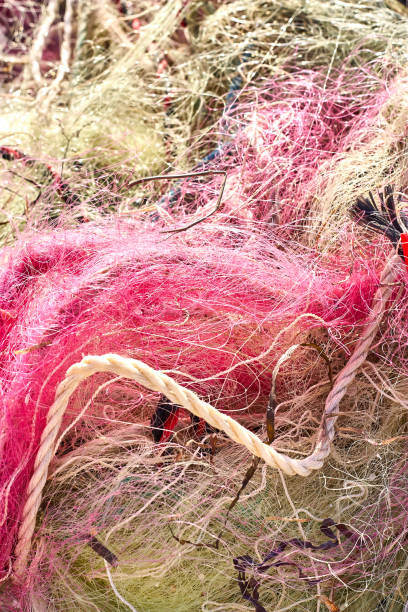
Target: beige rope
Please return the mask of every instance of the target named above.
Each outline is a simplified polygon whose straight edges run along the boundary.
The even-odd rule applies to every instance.
[[[400,14],[404,16],[408,16],[408,7],[403,4],[400,0],[385,0],[386,5]]]
[[[29,61],[24,75],[24,79],[27,80],[29,71],[30,72],[36,84],[40,86],[44,83],[41,74],[40,64],[41,58],[48,34],[53,22],[56,18],[60,0],[50,0],[45,10],[44,15],[39,27],[38,31],[32,44],[29,56]]]
[[[64,78],[70,71],[71,46],[72,42],[73,12],[73,0],[66,0],[65,4],[64,23],[64,29],[63,38],[60,50],[61,57],[56,76],[51,85],[43,88],[39,93],[38,98],[38,102],[43,105],[42,112],[46,113],[51,103],[57,95]]]
[[[35,527],[36,517],[41,501],[42,491],[46,481],[50,462],[56,451],[55,443],[66,407],[71,396],[83,380],[98,372],[107,372],[134,380],[149,389],[163,394],[174,403],[183,407],[216,428],[223,431],[234,441],[244,446],[254,455],[261,458],[270,466],[281,470],[287,475],[295,475],[308,476],[312,471],[321,468],[330,451],[330,446],[335,434],[334,428],[337,418],[338,406],[359,368],[365,360],[380,322],[386,301],[389,297],[393,288],[392,284],[400,270],[402,264],[399,256],[395,255],[386,265],[382,273],[379,286],[374,297],[374,301],[369,320],[359,341],[349,361],[339,374],[331,391],[327,397],[324,414],[315,449],[308,457],[296,459],[279,452],[263,442],[253,433],[228,416],[202,400],[192,391],[183,387],[167,375],[150,367],[141,361],[112,354],[100,356],[87,356],[69,368],[64,379],[57,388],[55,400],[49,411],[46,426],[43,431],[32,477],[28,485],[27,496],[15,551],[14,574],[21,577],[25,570]]]
[[[129,49],[133,49],[133,45],[122,28],[121,21],[112,3],[105,0],[94,0],[94,2],[90,4],[95,11],[96,17],[101,27],[102,27],[107,31],[114,41],[115,41],[123,47]]]

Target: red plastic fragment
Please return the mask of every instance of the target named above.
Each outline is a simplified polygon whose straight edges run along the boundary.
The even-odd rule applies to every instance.
[[[166,58],[162,58],[159,63],[158,66],[157,71],[157,75],[160,75],[166,71],[169,65],[167,60]]]
[[[141,23],[139,19],[138,18],[134,18],[132,21],[131,26],[134,31],[139,31],[141,26]]]
[[[406,265],[408,270],[408,234],[404,233],[402,233],[401,236],[401,243],[403,251],[404,259]]]
[[[169,417],[165,422],[162,427],[163,431],[162,435],[160,439],[160,444],[168,441],[174,433],[175,427],[179,419],[180,410],[179,409],[174,412],[170,413]]]

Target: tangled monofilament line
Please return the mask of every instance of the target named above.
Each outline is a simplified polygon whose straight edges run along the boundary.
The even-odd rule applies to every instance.
[[[395,254],[387,263],[382,273],[369,320],[356,346],[350,359],[338,376],[334,385],[327,398],[322,422],[316,446],[311,455],[302,459],[292,458],[263,443],[258,437],[229,416],[223,414],[209,404],[199,399],[195,393],[183,387],[167,375],[157,371],[140,361],[115,355],[87,356],[79,363],[72,365],[68,370],[65,378],[58,387],[55,401],[47,414],[47,424],[42,433],[40,447],[36,457],[33,475],[29,483],[18,540],[15,552],[16,556],[14,567],[15,575],[20,576],[24,572],[31,545],[32,536],[34,532],[37,512],[41,502],[42,493],[47,477],[49,464],[56,451],[54,444],[70,397],[82,381],[98,372],[107,372],[132,379],[152,390],[160,392],[171,400],[226,434],[233,440],[244,446],[272,467],[282,470],[285,474],[307,476],[314,470],[321,468],[330,451],[330,445],[335,435],[336,412],[340,402],[354,378],[360,366],[364,363],[384,312],[385,304],[392,291],[394,282],[400,270],[401,262],[399,255]]]

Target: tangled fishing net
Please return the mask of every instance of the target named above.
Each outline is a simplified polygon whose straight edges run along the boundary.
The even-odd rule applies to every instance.
[[[115,587],[137,609],[160,608],[173,591],[175,608],[187,610],[199,605],[207,609],[240,604],[240,589],[253,598],[261,587],[263,606],[273,605],[316,587],[343,592],[345,579],[356,594],[374,593],[401,551],[401,533],[404,529],[404,475],[396,449],[405,442],[398,425],[403,407],[403,378],[391,364],[388,348],[400,340],[404,321],[390,312],[390,323],[385,326],[339,417],[337,442],[325,471],[293,483],[260,468],[229,517],[228,508],[250,463],[249,453],[231,445],[222,434],[206,432],[197,422],[181,419],[173,439],[161,444],[152,417],[162,400],[159,396],[122,377],[94,375],[77,388],[64,417],[56,459],[52,463],[35,538],[38,544],[28,570],[23,594],[39,605],[115,607],[106,601],[113,579],[103,562],[117,564]],[[68,368],[85,354],[119,353],[147,362],[264,437],[271,371],[288,348],[299,345],[288,363],[282,363],[275,390],[279,403],[275,414],[276,447],[299,456],[310,453],[332,376],[341,369],[367,317],[378,280],[379,252],[367,245],[370,256],[355,261],[353,273],[349,271],[349,246],[326,258],[298,244],[292,247],[225,226],[198,227],[185,239],[141,230],[137,224],[111,223],[30,235],[3,253],[2,292],[3,451],[4,465],[2,551],[6,577],[23,509],[22,504],[44,424],[58,385]],[[249,589],[247,573],[272,553],[278,571]],[[331,530],[327,556],[310,554],[320,544],[319,531],[328,519],[344,528],[338,537]],[[397,377],[388,393],[377,394],[385,376]],[[192,584],[191,563],[199,570],[200,586]],[[331,488],[340,490],[326,508],[323,501]],[[184,578],[190,586],[180,599],[179,585]],[[378,489],[390,492],[382,502]],[[315,499],[321,489],[318,516]],[[316,603],[314,591],[305,600]],[[281,557],[283,543],[290,550]],[[101,537],[107,550],[98,548]]]
[[[0,608],[5,611],[134,610],[141,612],[338,610],[392,612],[406,610],[408,521],[407,432],[408,195],[407,156],[407,10],[403,1],[300,1],[90,1],[4,2],[0,2],[0,40],[3,113],[0,119],[1,194],[0,313]]]
[[[99,211],[127,210],[139,206],[145,195],[142,190],[124,191],[130,176],[144,176],[177,168],[187,170],[202,162],[220,143],[220,136],[214,128],[222,114],[232,106],[240,91],[291,71],[293,65],[305,70],[320,70],[324,76],[321,87],[331,82],[331,71],[348,59],[348,73],[362,67],[374,71],[370,86],[376,89],[375,74],[380,81],[384,73],[382,62],[391,62],[393,67],[406,63],[406,20],[384,6],[383,0],[338,2],[290,0],[281,2],[245,1],[225,2],[179,1],[148,2],[80,1],[39,3],[32,0],[19,3],[4,0],[1,21],[4,90],[2,94],[1,144],[19,150],[27,162],[11,164],[6,151],[2,153],[3,210],[2,229],[4,239],[11,241],[28,216],[43,216],[44,208],[55,207],[54,216],[77,196],[90,219]],[[71,191],[56,190],[49,166]],[[356,76],[357,93],[349,84],[348,97],[361,94]]]

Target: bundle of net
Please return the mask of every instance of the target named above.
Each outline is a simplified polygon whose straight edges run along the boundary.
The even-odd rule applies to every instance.
[[[172,236],[118,219],[71,229],[26,232],[14,246],[2,251],[1,280],[1,476],[1,600],[3,609],[160,610],[312,610],[343,605],[352,610],[370,609],[386,598],[400,606],[401,578],[394,571],[401,564],[406,537],[406,472],[403,462],[405,397],[402,338],[407,298],[404,286],[397,282],[368,360],[349,389],[338,416],[335,445],[323,468],[306,477],[288,476],[253,459],[247,450],[183,410],[179,411],[161,395],[124,376],[96,373],[82,382],[70,398],[53,451],[39,511],[31,516],[26,507],[31,477],[58,386],[69,368],[85,355],[116,354],[138,360],[167,375],[287,454],[301,459],[313,451],[326,398],[337,374],[342,370],[369,317],[388,247],[383,239],[355,237],[366,249],[357,256],[352,226],[345,226],[336,253],[324,255],[295,241],[269,241],[252,229],[211,222]],[[21,526],[30,517],[35,531],[22,563]],[[273,435],[267,417],[272,388],[275,400]],[[398,318],[391,305],[398,299]]]
[[[353,56],[352,67],[385,56],[405,62],[406,20],[380,2],[332,2],[329,8],[324,0],[305,3],[300,0],[277,2],[243,1],[226,3],[176,0],[157,2],[98,0],[73,2],[28,0],[17,4],[5,2],[0,18],[0,51],[5,67],[0,77],[4,84],[0,125],[0,152],[3,181],[6,187],[0,196],[1,214],[0,239],[13,241],[16,227],[21,226],[34,208],[49,216],[49,186],[55,179],[58,185],[56,209],[81,201],[92,211],[140,205],[139,197],[129,197],[121,188],[131,175],[145,176],[175,168],[191,168],[219,143],[211,129],[242,88],[286,71],[295,54],[297,64],[310,69],[322,65],[337,66],[358,48],[358,54]]]
[[[352,68],[353,57],[338,69],[301,70],[294,67],[259,88],[247,89],[229,108],[218,123],[218,128],[201,137],[199,147],[207,153],[198,164],[193,165],[194,153],[191,148],[190,169],[181,183],[176,181],[181,169],[160,175],[167,180],[153,180],[146,188],[141,177],[129,172],[122,173],[115,165],[102,168],[98,178],[84,165],[73,183],[60,168],[59,158],[41,162],[12,147],[2,147],[4,162],[4,240],[13,241],[18,229],[27,221],[40,224],[46,219],[53,224],[68,208],[71,220],[79,223],[89,219],[97,219],[116,210],[125,216],[138,216],[139,212],[148,211],[147,220],[156,223],[161,218],[166,225],[173,226],[175,214],[181,222],[188,216],[188,222],[199,219],[221,204],[230,222],[233,216],[259,226],[281,228],[303,234],[304,240],[319,238],[321,246],[332,244],[347,216],[350,204],[359,194],[388,182],[406,185],[406,72],[396,64],[381,60],[369,66]],[[17,216],[9,201],[18,187],[22,210]],[[223,189],[223,172],[228,175]]]
[[[156,213],[148,216],[155,224],[159,219],[170,228],[176,215],[183,223],[200,219],[218,208],[223,211],[228,222],[246,222],[249,228],[254,225],[274,234],[285,232],[286,238],[295,235],[307,244],[319,244],[320,249],[335,249],[339,234],[349,215],[350,204],[361,194],[393,184],[404,190],[407,184],[406,157],[407,69],[382,61],[371,65],[352,69],[347,61],[339,70],[304,70],[292,68],[291,72],[269,81],[261,88],[251,88],[244,92],[229,113],[223,117],[218,126],[218,144],[213,155],[192,170],[191,176],[163,195]],[[204,184],[197,188],[197,182],[205,179],[193,175],[204,171],[209,172]]]

